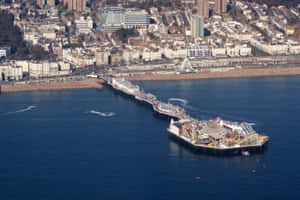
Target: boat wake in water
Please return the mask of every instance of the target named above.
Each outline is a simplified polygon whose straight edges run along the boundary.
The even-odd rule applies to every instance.
[[[105,113],[93,110],[92,110],[87,113],[97,115],[104,117],[111,117],[115,115],[115,113],[111,112],[107,112]]]
[[[182,105],[187,105],[188,103],[188,101],[184,99],[178,98],[169,98],[168,101],[171,102],[169,101],[174,101],[181,102]]]
[[[168,102],[180,102],[182,107],[192,110],[197,110],[193,107],[188,105],[188,101],[186,99],[176,98],[170,98],[169,97]]]
[[[12,112],[5,113],[8,114],[20,113],[24,112],[29,111],[37,107],[33,105],[30,105],[32,106],[28,106],[27,108],[22,109]]]

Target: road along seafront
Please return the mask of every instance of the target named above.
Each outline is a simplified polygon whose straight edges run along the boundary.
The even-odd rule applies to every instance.
[[[205,72],[193,73],[189,73],[175,74],[177,73],[159,74],[150,73],[144,74],[137,74],[129,76],[121,76],[125,79],[131,81],[144,81],[167,80],[188,80],[203,79],[226,78],[235,78],[254,77],[258,77],[279,76],[283,76],[300,75],[300,66],[296,66],[294,67],[272,67],[250,68],[245,68],[239,69],[237,68],[226,71],[217,71]]]
[[[99,79],[85,79],[81,80],[57,80],[52,82],[40,81],[33,81],[23,82],[11,84],[5,84],[0,86],[0,93],[20,92],[29,91],[44,91],[57,90],[78,89],[88,89],[93,88],[98,89],[102,89],[103,87],[101,83],[103,83],[103,81]]]

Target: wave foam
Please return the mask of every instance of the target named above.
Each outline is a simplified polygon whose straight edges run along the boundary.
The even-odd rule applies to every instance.
[[[107,112],[105,113],[93,110],[89,111],[88,113],[101,116],[104,117],[111,117],[115,115],[115,113],[111,112]]]
[[[24,112],[29,111],[37,107],[33,105],[32,105],[30,106],[29,106],[26,108],[18,110],[11,112],[5,113],[8,114],[20,113]]]

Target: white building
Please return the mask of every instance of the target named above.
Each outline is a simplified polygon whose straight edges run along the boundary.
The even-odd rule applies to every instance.
[[[249,47],[245,46],[247,47],[240,47],[240,51],[239,52],[240,56],[251,56],[252,54],[252,49],[253,48]]]
[[[82,54],[80,51],[80,49],[76,49],[76,50],[72,52],[68,49],[67,50],[63,50],[63,60],[67,61],[67,62],[71,63],[77,67],[81,67],[89,65],[93,65],[96,61],[96,56],[91,56]]]
[[[289,45],[287,44],[273,44],[263,43],[253,38],[251,40],[250,38],[250,43],[257,48],[271,55],[287,55],[289,52]]]
[[[97,51],[96,54],[96,64],[99,65],[108,64],[109,62],[109,58],[110,52],[108,51],[103,50],[105,51]]]
[[[93,27],[93,22],[91,18],[92,17],[87,17],[86,19],[83,17],[79,18],[81,19],[75,20],[75,22],[76,28],[78,33],[81,34],[87,34],[91,32]]]
[[[24,73],[29,73],[29,61],[25,60],[16,60],[15,63],[16,66],[22,67],[22,69]]]
[[[226,55],[226,48],[212,48],[212,56],[217,57],[225,57]]]
[[[160,60],[162,59],[162,56],[160,51],[152,51],[148,49],[145,49],[143,52],[143,58],[145,61],[149,61]]]
[[[5,64],[1,64],[0,67],[0,81],[14,80],[18,80],[22,79],[23,75],[23,73],[22,68],[14,65],[12,65],[9,63]]]
[[[28,42],[30,42],[35,45],[36,44],[38,44],[38,39],[39,41],[40,37],[39,33],[35,32],[24,32],[24,40]]]
[[[239,53],[240,49],[240,48],[235,46],[233,47],[227,47],[226,50],[227,56],[232,57],[236,57],[240,55]]]
[[[133,60],[134,56],[134,53],[133,52],[128,50],[124,50],[122,56],[122,60],[123,60],[128,64],[132,63],[134,59]]]
[[[185,49],[174,49],[164,48],[161,53],[165,55],[164,56],[170,59],[179,58],[186,58],[187,54],[187,50]]]
[[[300,45],[299,44],[297,45],[289,45],[289,50],[290,54],[300,54]]]
[[[148,14],[146,11],[142,10],[143,11],[129,11],[124,14],[124,28],[128,28],[143,29],[148,28],[150,21],[150,19]]]
[[[204,37],[204,18],[200,16],[196,15],[195,14],[192,18],[191,29],[192,36],[195,38],[202,37]]]
[[[195,58],[206,57],[210,57],[211,55],[211,49],[207,46],[189,46],[187,49],[187,57]]]
[[[56,38],[56,32],[53,30],[46,30],[42,32],[42,34],[43,38],[53,40],[57,39]]]
[[[11,53],[11,48],[9,47],[0,47],[0,58],[3,58],[8,57]]]
[[[70,74],[70,65],[69,63],[59,62],[30,62],[29,65],[29,73],[30,77],[38,78],[47,77],[61,76]]]

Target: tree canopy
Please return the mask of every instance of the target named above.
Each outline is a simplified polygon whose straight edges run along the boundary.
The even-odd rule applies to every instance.
[[[134,29],[123,29],[123,28],[113,33],[113,35],[119,39],[121,41],[123,42],[121,43],[126,43],[128,42],[128,38],[131,37],[135,37],[139,36],[138,32]]]
[[[14,16],[6,11],[0,11],[0,47],[10,47],[12,55],[16,58],[27,59],[48,59],[49,55],[50,54],[41,47],[42,46],[36,45],[27,45],[25,41],[23,39],[22,33],[18,27],[13,24],[14,20]]]
[[[0,11],[0,46],[6,46],[11,47],[11,51],[12,53],[16,53],[18,49],[23,52],[25,52],[25,43],[22,38],[22,35],[18,27],[14,26],[13,23],[14,18],[13,15],[6,13],[8,12]]]

